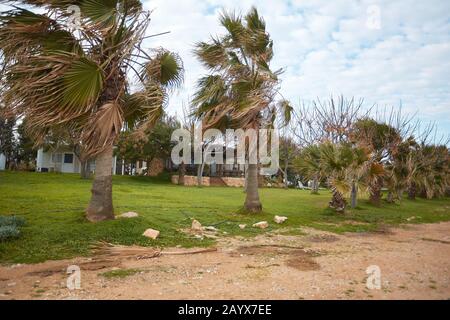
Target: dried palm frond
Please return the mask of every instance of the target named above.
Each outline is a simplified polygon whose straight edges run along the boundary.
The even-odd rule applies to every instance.
[[[88,154],[93,155],[102,150],[107,146],[112,144],[114,140],[119,134],[121,130],[123,121],[120,106],[114,102],[110,102],[103,105],[88,122],[82,136],[82,139],[89,151]]]
[[[183,64],[181,58],[176,54],[171,52],[164,49],[158,49],[154,57],[144,66],[142,74],[142,78],[148,81],[161,84],[162,85],[169,88],[177,88],[181,86],[183,82]]]

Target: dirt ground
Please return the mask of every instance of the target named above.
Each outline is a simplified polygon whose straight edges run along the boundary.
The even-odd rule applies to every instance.
[[[0,266],[0,299],[450,299],[450,222],[436,224],[410,225],[377,233],[365,233],[338,235],[305,228],[306,236],[289,236],[277,234],[268,234],[251,239],[237,238],[223,238],[218,241],[217,251],[197,254],[178,255],[164,254],[164,252],[183,252],[181,248],[165,249],[160,256],[146,259],[126,258],[117,257],[106,263],[100,262],[83,271],[83,264],[93,262],[86,257],[63,261],[53,261],[32,265]],[[65,271],[68,265],[81,265],[81,290],[69,290],[66,285],[68,276]],[[377,265],[381,272],[381,289],[367,289],[367,267]],[[136,268],[138,273],[122,278],[107,278],[102,275],[105,271]]]

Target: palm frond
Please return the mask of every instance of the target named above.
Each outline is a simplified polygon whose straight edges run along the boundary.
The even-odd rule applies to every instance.
[[[107,28],[112,26],[117,19],[118,11],[118,0],[83,0],[81,3],[81,11],[84,16],[89,18],[91,22],[99,25],[103,28]]]
[[[244,25],[243,25],[241,16],[234,11],[226,12],[228,11],[222,11],[222,12],[219,19],[222,26],[225,27],[232,39],[235,43],[240,44],[240,40],[244,35],[246,31]]]
[[[148,61],[144,68],[142,73],[142,77],[151,81],[162,84],[164,87],[171,88],[177,88],[181,86],[184,80],[184,69],[183,64],[181,58],[177,54],[163,49],[159,49],[156,54],[152,59]]]
[[[293,109],[291,103],[287,100],[284,99],[278,102],[279,113],[280,112],[281,113],[283,121],[283,125],[286,126],[290,123],[292,117]]]
[[[227,92],[227,88],[226,81],[219,75],[211,75],[200,78],[197,83],[197,90],[193,97],[192,104],[199,106],[205,103],[209,105],[213,105],[219,103],[223,100]],[[203,111],[198,109],[198,115],[201,115]]]
[[[264,19],[260,16],[256,8],[256,7],[253,6],[247,14],[246,13],[245,19],[247,23],[247,26],[250,30],[260,32],[265,32],[266,26]]]
[[[94,62],[85,57],[81,57],[73,62],[63,76],[64,89],[63,96],[63,104],[70,106],[83,106],[91,104],[97,99],[103,87],[103,82],[104,78],[102,69]]]
[[[83,133],[82,139],[85,143],[89,156],[94,156],[107,146],[112,144],[114,140],[120,133],[122,127],[123,119],[120,106],[116,103],[112,102],[108,102],[102,106],[88,122]]]
[[[202,42],[198,42],[195,46],[194,53],[204,66],[210,69],[216,69],[218,70],[225,67],[228,60],[227,53],[225,47],[216,39],[212,39],[212,43]],[[237,56],[231,58],[231,62],[238,62]]]

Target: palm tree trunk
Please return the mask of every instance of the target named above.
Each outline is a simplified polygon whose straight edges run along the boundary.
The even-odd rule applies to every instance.
[[[283,175],[284,181],[284,188],[288,188],[288,165],[289,163],[287,158],[285,161],[285,167],[284,171],[282,170],[281,170]]]
[[[81,179],[87,179],[86,174],[86,161],[82,160],[84,161],[80,161],[80,175]]]
[[[353,180],[352,184],[351,193],[351,206],[352,208],[356,208],[357,204],[357,197],[358,189],[355,182]]]
[[[246,198],[244,206],[245,210],[254,213],[258,213],[262,211],[262,205],[259,198],[258,187],[258,164],[248,164],[248,176],[246,186]]]
[[[414,182],[412,182],[409,187],[408,190],[408,199],[413,200],[417,199],[416,198],[416,194],[417,190],[416,185]]]
[[[395,197],[401,202],[403,198],[404,190],[403,188],[397,188],[395,191]]]
[[[318,194],[319,184],[318,178],[319,177],[315,176],[314,175],[313,182],[311,190],[311,194]]]
[[[87,219],[92,222],[97,222],[105,220],[111,220],[115,218],[114,214],[112,198],[112,168],[113,148],[112,145],[106,148],[103,152],[97,155],[96,160],[96,164],[95,175],[91,192],[92,194],[90,202],[86,212]]]
[[[244,193],[248,192],[247,191],[248,179],[248,159],[245,160],[244,171]]]
[[[146,162],[146,169],[147,167],[146,171],[147,169],[146,174],[146,176],[150,176],[151,172],[150,171],[150,164],[152,160],[153,159],[147,159]]]
[[[336,209],[335,210],[339,213],[345,213],[346,201],[341,193],[334,187],[332,187],[332,199],[329,204],[330,208]]]
[[[88,168],[89,160],[84,160],[80,161],[80,163],[81,168],[80,169],[80,175],[81,179],[88,179],[89,177],[89,172]]]
[[[429,197],[427,191],[425,189],[421,189],[419,192],[419,197],[426,199],[430,199],[433,197]]]
[[[372,204],[376,206],[380,206],[381,198],[382,197],[381,190],[382,183],[381,181],[377,179],[373,184],[370,191],[370,199],[369,199]]]
[[[387,202],[390,203],[394,203],[394,193],[390,190],[389,189],[387,196]]]

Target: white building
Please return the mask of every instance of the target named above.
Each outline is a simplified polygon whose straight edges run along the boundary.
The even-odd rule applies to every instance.
[[[36,172],[51,172],[74,173],[81,173],[81,163],[80,161],[73,151],[61,149],[57,150],[50,150],[46,151],[42,148],[40,148],[37,153],[36,166]],[[89,172],[95,172],[95,160],[89,162]],[[117,157],[113,157],[113,175],[116,171],[116,167]]]
[[[5,170],[6,164],[6,158],[4,154],[2,153],[0,153],[0,171],[3,170]]]

